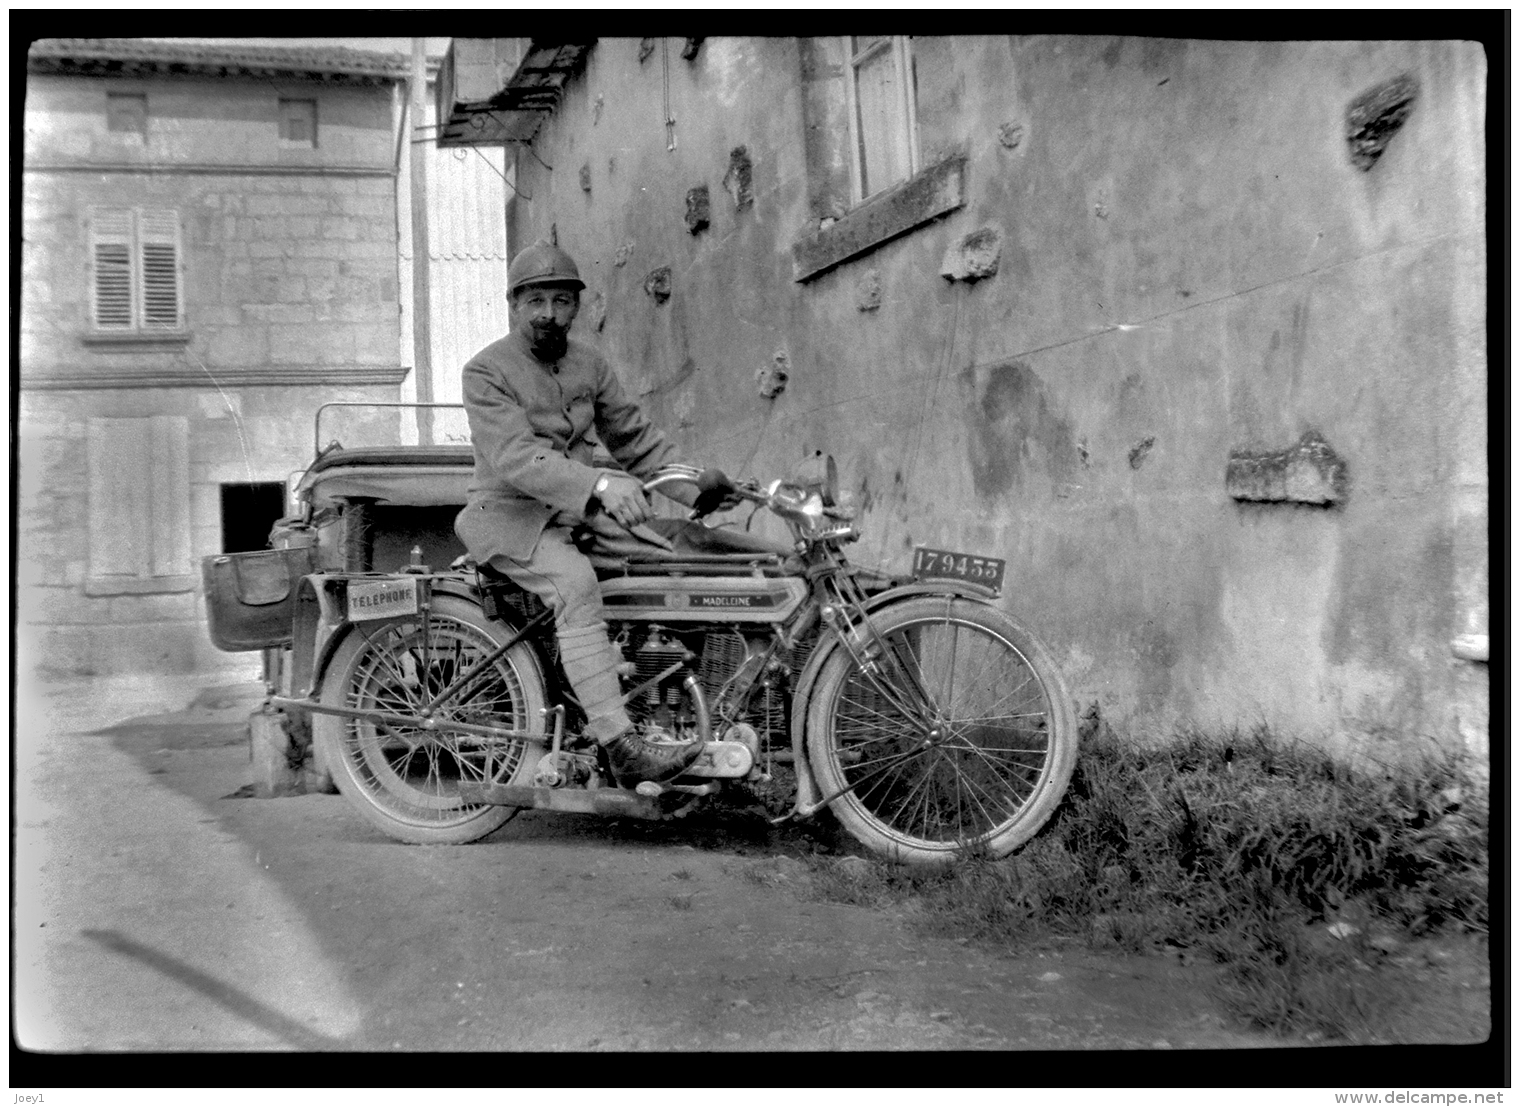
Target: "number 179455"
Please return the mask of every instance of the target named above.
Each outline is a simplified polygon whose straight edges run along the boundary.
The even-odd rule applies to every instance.
[[[1004,559],[917,547],[913,564],[913,576],[917,579],[958,579],[980,584],[997,591],[1001,589],[1006,566]]]

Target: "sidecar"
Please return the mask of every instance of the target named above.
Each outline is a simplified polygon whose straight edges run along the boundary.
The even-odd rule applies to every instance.
[[[349,582],[381,580],[418,569],[447,570],[466,550],[453,531],[453,520],[463,506],[474,463],[460,404],[330,404],[316,412],[313,461],[290,482],[286,516],[273,525],[267,550],[208,556],[202,562],[209,635],[220,650],[262,652],[266,695],[300,699],[314,691],[326,645],[347,620],[345,601]],[[251,721],[252,759],[257,769],[254,789],[262,795],[331,790],[330,775],[314,761],[309,715],[276,709],[268,700]],[[444,444],[422,445],[402,443],[401,427],[418,419],[431,419]]]

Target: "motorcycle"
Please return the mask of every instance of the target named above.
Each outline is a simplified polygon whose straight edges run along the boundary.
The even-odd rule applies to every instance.
[[[843,550],[860,535],[840,502],[833,460],[819,457],[808,474],[765,484],[683,466],[664,469],[644,486],[648,493],[678,482],[694,483],[702,494],[688,519],[655,520],[655,534],[586,533],[584,547],[597,572],[630,718],[654,740],[703,743],[699,759],[674,780],[623,788],[612,778],[559,666],[551,611],[508,579],[464,559],[440,572],[418,562],[397,572],[305,578],[307,620],[292,635],[317,688],[272,698],[276,706],[309,718],[317,754],[352,807],[385,834],[408,843],[464,843],[481,839],[525,808],[660,820],[679,817],[727,788],[760,788],[794,775],[788,809],[771,822],[807,819],[826,808],[869,852],[894,862],[935,866],[972,853],[1004,857],[1036,833],[1058,805],[1074,769],[1077,739],[1071,699],[1046,647],[995,604],[1006,568],[1002,560],[918,548],[912,578],[889,577],[850,563]],[[773,542],[706,519],[717,503],[748,503],[785,521],[792,543]]]

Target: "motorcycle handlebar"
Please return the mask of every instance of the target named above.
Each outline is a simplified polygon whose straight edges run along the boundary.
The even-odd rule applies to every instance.
[[[734,481],[719,469],[698,469],[690,466],[678,465],[667,467],[642,486],[645,492],[649,493],[670,483],[685,482],[695,485],[702,494],[717,493],[724,497],[731,497],[776,509],[777,503],[774,492],[748,486]],[[825,508],[824,515],[836,519],[848,519],[849,515],[835,509]],[[693,519],[706,512],[693,512]]]
[[[697,479],[699,471],[693,469],[688,472],[686,467],[682,467],[680,471],[669,469],[661,472],[641,486],[646,494],[656,490],[667,484],[681,482],[696,484],[700,489],[700,484]]]

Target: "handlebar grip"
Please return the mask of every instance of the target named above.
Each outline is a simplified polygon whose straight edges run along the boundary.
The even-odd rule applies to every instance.
[[[734,482],[721,470],[714,468],[703,469],[697,476],[695,482],[700,493],[715,492],[725,494],[729,494],[736,489]]]

